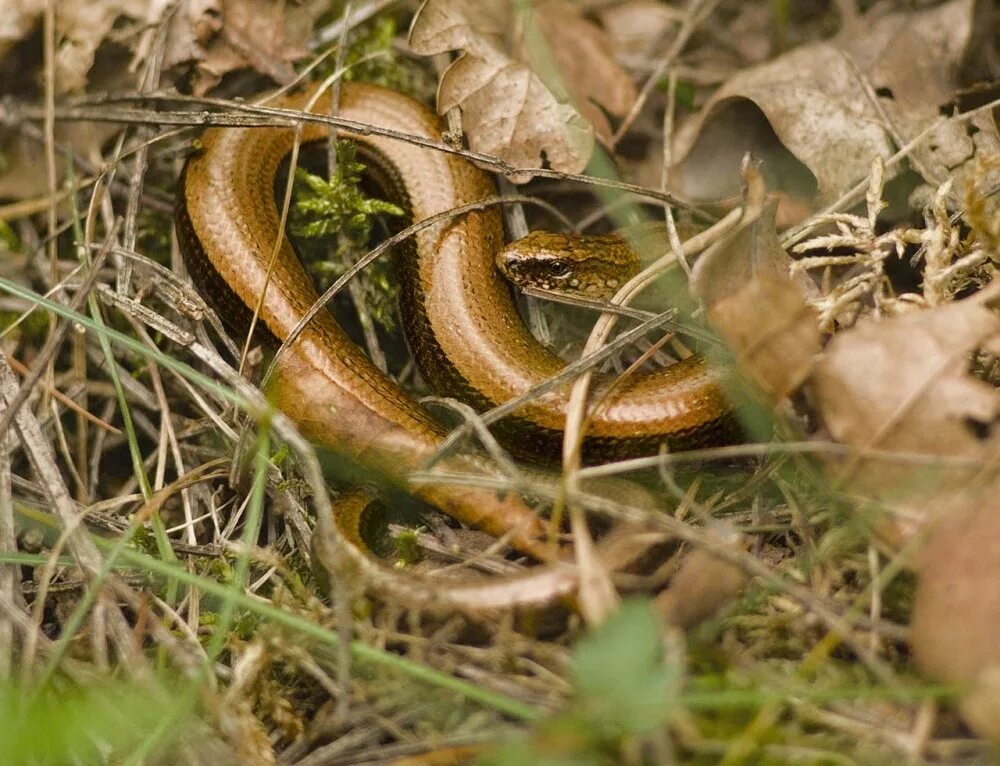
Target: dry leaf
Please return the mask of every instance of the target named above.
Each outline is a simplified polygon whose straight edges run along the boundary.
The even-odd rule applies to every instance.
[[[709,308],[724,298],[741,290],[755,277],[788,282],[792,260],[778,243],[775,222],[778,206],[776,198],[769,197],[763,203],[757,212],[746,206],[747,214],[741,224],[728,235],[708,249],[697,261],[692,271],[690,290]],[[809,277],[798,275],[795,284],[804,296],[816,291]]]
[[[987,4],[966,0],[953,1],[921,13],[874,14],[843,30],[833,40],[802,46],[766,64],[739,72],[714,94],[699,114],[679,131],[675,144],[675,184],[680,192],[694,199],[720,198],[733,194],[738,161],[746,150],[764,159],[770,183],[803,194],[805,181],[799,161],[813,175],[821,202],[834,199],[867,174],[873,156],[890,157],[898,141],[904,144],[940,118],[939,106],[949,101],[956,86],[958,67],[971,39],[974,13],[983,14]],[[956,167],[990,146],[1000,147],[995,134],[972,139],[961,124],[944,124],[911,155],[914,166],[936,185]],[[866,95],[865,82],[874,91],[878,109]],[[897,134],[891,136],[881,110]]]
[[[459,105],[462,109],[463,124],[472,150],[501,157],[516,167],[540,167],[545,160],[552,169],[576,173],[584,168],[593,152],[595,129],[599,135],[609,136],[610,129],[601,107],[614,114],[624,114],[635,99],[635,89],[629,77],[615,62],[605,33],[584,18],[568,0],[542,0],[531,13],[519,12],[510,0],[483,3],[470,0],[426,0],[414,20],[410,34],[410,47],[419,54],[430,55],[453,50],[463,51],[443,75],[438,91],[438,108],[442,113]]]
[[[814,356],[822,347],[817,313],[804,300],[801,290],[788,280],[781,281],[765,277],[753,279],[740,290],[716,303],[709,311],[709,321],[724,339],[740,368],[772,402],[777,402],[799,387],[811,372]]]
[[[40,197],[49,192],[47,175],[39,169],[44,167],[45,159],[44,145],[39,141],[21,134],[12,132],[0,146],[0,198],[16,200]],[[120,125],[87,122],[57,124],[55,130],[56,143],[61,147],[67,147],[76,154],[85,157],[95,157],[103,143],[120,130]],[[60,180],[64,174],[65,163],[60,161],[57,166]]]
[[[277,78],[293,74],[287,62],[303,54],[315,18],[329,6],[326,0],[292,4],[279,0],[182,0],[173,16],[166,47],[165,66],[192,60],[200,62],[195,86],[203,92],[229,70],[254,66]],[[111,92],[134,87],[134,77],[119,59],[111,62],[97,51],[107,39],[133,49],[136,57],[142,59],[153,39],[147,32],[155,27],[172,4],[166,0],[103,0],[87,3],[56,3],[56,86],[59,93],[82,89],[87,85]],[[24,200],[48,193],[48,181],[37,169],[44,166],[44,149],[39,142],[13,132],[3,140],[0,170],[0,197]],[[95,123],[65,123],[56,126],[56,143],[86,158],[91,158],[121,126]],[[0,0],[0,52],[9,47],[34,30],[45,8],[46,0],[26,0],[5,14]],[[64,163],[59,162],[59,174],[64,172]]]
[[[226,73],[245,68],[253,69],[281,84],[289,83],[296,76],[291,63],[306,55],[314,23],[329,7],[329,0],[304,0],[295,4],[283,0],[187,0],[185,11],[187,16],[180,30],[173,30],[168,55],[168,62],[195,61],[197,65],[193,89],[196,94],[204,93],[217,84]],[[209,39],[201,45],[207,34]]]
[[[206,55],[205,48],[222,27],[222,0],[183,0],[172,17],[163,64],[164,69],[170,70],[177,65],[201,60]]]
[[[169,0],[97,0],[93,2],[56,3],[56,83],[59,94],[85,88],[99,46],[109,39],[134,51],[138,64],[148,53],[152,38],[147,32],[158,25],[166,12],[173,10],[164,60],[166,70],[179,63],[197,62],[195,92],[203,92],[218,82],[225,73],[238,69],[253,68],[279,82],[286,82],[295,75],[290,63],[306,54],[308,42],[316,19],[329,9],[329,0],[304,0],[292,4],[284,0],[180,0],[175,11]],[[47,0],[23,0],[11,3],[0,0],[0,57],[31,32],[40,21]],[[106,82],[98,85],[107,90]]]
[[[624,61],[631,57],[648,61],[647,57],[653,46],[660,42],[668,30],[680,24],[685,16],[684,11],[664,4],[658,0],[631,0],[599,10],[598,15],[612,45],[620,59]]]
[[[968,685],[960,704],[963,719],[981,736],[1000,740],[1000,643],[996,639],[996,630],[1000,623],[1000,505],[991,498],[980,501],[971,500],[943,515],[929,531],[928,539],[917,560],[919,577],[910,629],[910,640],[914,661],[923,672],[940,681]]]
[[[138,43],[144,30],[156,24],[168,5],[164,0],[102,0],[94,3],[57,3],[55,19],[56,35],[55,82],[57,94],[83,89],[90,81],[106,92],[133,88],[134,77],[123,64],[120,48],[116,49],[117,55],[105,56],[97,55],[103,41],[113,38],[119,45]],[[38,169],[45,166],[44,147],[40,142],[17,131],[12,131],[0,139],[0,198],[27,199],[44,195],[49,191],[47,177]],[[56,145],[86,159],[94,158],[104,143],[120,130],[120,126],[109,123],[57,123],[55,130]],[[0,57],[40,24],[46,0],[5,3],[0,0]],[[4,61],[5,68],[19,72],[18,85],[27,91],[36,85],[38,74],[22,72],[22,61]],[[65,161],[56,163],[60,180],[65,170]]]
[[[0,5],[0,58],[6,55],[13,46],[31,33],[46,7],[47,0],[4,0]]]
[[[145,0],[114,0],[93,5],[79,6],[59,3],[56,16],[57,55],[56,62],[56,88],[59,93],[81,88],[91,79],[103,90],[116,91],[133,87],[134,76],[126,69],[120,50],[116,56],[94,56],[106,35],[113,34],[119,42],[137,39],[148,13],[162,12],[162,2],[150,3]],[[49,190],[46,174],[38,170],[46,165],[43,142],[17,130],[0,133],[0,198],[22,200],[46,195]],[[89,160],[97,156],[104,143],[122,128],[117,124],[92,122],[60,122],[54,127],[57,147]],[[44,1],[40,3],[26,2],[19,6],[23,15],[10,14],[11,24],[0,27],[0,46],[16,42],[15,33],[28,34],[38,22],[45,5]],[[28,91],[36,86],[36,73],[24,74],[22,61],[8,60],[3,63],[5,70],[19,71],[18,86]],[[67,166],[61,158],[56,164],[60,182]],[[0,25],[4,24],[4,12],[0,1]]]
[[[865,321],[835,337],[814,372],[812,383],[818,413],[834,440],[857,447],[941,457],[941,464],[912,464],[858,456],[840,469],[839,479],[905,512],[886,533],[897,545],[913,536],[942,501],[980,475],[976,466],[949,464],[947,458],[993,459],[1000,448],[1000,390],[968,374],[972,352],[995,343],[1000,333],[1000,319],[984,303],[996,290],[988,289],[974,298],[921,312],[877,321]]]
[[[746,573],[731,563],[715,556],[708,549],[696,549],[687,553],[667,589],[659,594],[654,603],[666,623],[681,628],[690,628],[710,617],[737,598],[746,586],[748,579]]]
[[[93,63],[98,48],[112,32],[112,28],[121,17],[142,23],[129,30],[115,29],[113,34],[117,41],[127,42],[143,28],[145,22],[155,20],[149,16],[156,5],[162,13],[164,3],[153,3],[148,0],[101,0],[100,2],[78,3],[57,3],[56,22],[58,36],[56,52],[56,78],[57,90],[61,93],[83,89],[87,83],[87,75]]]
[[[754,163],[747,161],[744,165],[745,197],[744,201],[745,219],[736,229],[707,250],[695,264],[690,283],[691,290],[709,309],[708,320],[727,343],[741,370],[772,402],[776,402],[797,388],[809,374],[814,356],[820,348],[820,334],[816,312],[807,305],[805,298],[817,290],[807,275],[798,274],[794,280],[790,276],[791,259],[778,243],[775,222],[779,202],[773,197],[766,197],[763,181]]]
[[[163,3],[149,0],[100,0],[96,2],[57,3],[55,17],[56,50],[55,63],[55,79],[57,92],[61,94],[82,89],[86,84],[98,47],[108,37],[116,23],[123,19],[129,22],[129,26],[116,28],[114,33],[117,40],[125,41],[142,29],[156,9],[162,10]],[[47,5],[46,0],[22,0],[0,3],[0,58],[18,42],[32,32],[41,19]]]

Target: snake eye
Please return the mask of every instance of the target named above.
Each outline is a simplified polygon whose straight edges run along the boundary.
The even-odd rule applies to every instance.
[[[567,261],[560,259],[552,259],[549,264],[549,271],[552,276],[560,277],[568,275],[571,269],[570,265]]]

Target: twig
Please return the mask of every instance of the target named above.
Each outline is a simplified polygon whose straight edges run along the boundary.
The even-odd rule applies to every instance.
[[[676,108],[676,91],[677,79],[676,72],[672,71],[669,76],[667,96],[667,107],[664,114],[662,134],[662,160],[660,188],[664,190],[669,189],[669,175],[673,162],[672,150],[674,119]],[[672,208],[665,204],[663,212],[669,243],[676,253],[682,253],[682,246],[675,222]],[[691,277],[691,269],[686,258],[679,257],[678,261],[687,276],[689,281]]]
[[[591,579],[581,581],[580,598],[590,622],[602,622],[616,600],[612,585],[605,571],[598,566],[594,556],[594,546],[579,506],[569,503],[570,522],[574,532],[575,550],[581,570],[595,573]],[[593,370],[588,369],[574,381],[567,406],[566,422],[563,438],[563,481],[567,499],[578,489],[578,478],[586,418],[586,401]],[[723,236],[733,228],[742,217],[742,209],[736,209],[712,227],[687,241],[679,253],[672,250],[631,279],[617,292],[610,302],[614,304],[626,305],[677,259],[697,252],[709,243]],[[583,350],[584,356],[598,352],[604,345],[618,319],[615,315],[603,314],[595,324]],[[562,507],[562,501],[558,499],[552,518],[557,518]]]
[[[148,165],[148,142],[153,132],[152,126],[140,126],[136,133],[139,146],[135,153],[133,171],[130,181],[125,213],[122,245],[125,250],[134,250],[137,237],[139,204],[143,194],[143,187]],[[143,76],[139,84],[139,92],[155,89],[158,85],[166,46],[167,35],[178,6],[173,4],[161,17],[152,49],[147,61]],[[131,263],[126,260],[120,263],[116,286],[117,292],[124,296],[129,293],[131,278]]]
[[[57,388],[47,389],[54,399],[64,406],[85,418],[90,422],[111,433],[121,435],[120,430],[82,407]],[[30,374],[31,370],[13,356],[7,356],[7,362],[18,375],[25,376]]]
[[[11,609],[0,609],[0,679],[6,679],[10,677],[13,665],[14,651],[13,643],[14,629],[12,610],[27,617],[23,596],[20,590],[19,568],[12,565],[0,566],[0,603],[9,604]],[[0,552],[9,553],[17,553],[16,525],[14,520],[12,496],[10,454],[9,447],[11,438],[4,432],[0,432]]]
[[[442,142],[378,126],[326,115],[229,101],[222,99],[151,95],[138,100],[134,96],[104,97],[94,107],[85,99],[54,108],[58,120],[151,124],[200,127],[293,127],[298,123],[308,122],[334,126],[354,134],[382,136],[469,159],[482,167],[506,176],[521,176],[528,174],[538,177],[570,181],[637,195],[641,197],[667,203],[690,212],[706,220],[716,220],[712,214],[670,193],[607,178],[562,172],[540,167],[517,168],[500,158],[454,147]],[[17,121],[21,119],[40,119],[45,113],[36,106],[16,105],[9,100],[0,104],[0,121]],[[228,110],[223,112],[206,109],[200,111],[175,111],[135,108],[108,109],[108,103],[131,102],[137,100],[155,105],[184,104]]]
[[[71,325],[69,321],[63,321],[49,336],[37,356],[33,366],[22,382],[16,393],[7,403],[6,409],[0,416],[0,434],[6,434],[21,408],[34,391],[36,384],[47,371],[49,363],[59,348]],[[117,235],[120,220],[109,234],[104,247],[97,255],[86,280],[71,300],[68,307],[71,311],[77,311],[90,294],[111,245]],[[47,390],[52,390],[55,386],[47,385]]]
[[[616,146],[642,110],[650,94],[687,43],[699,23],[711,13],[721,0],[693,0],[687,11],[683,22],[670,48],[644,83],[631,109],[615,132],[611,140],[612,146]]]
[[[579,468],[587,394],[593,372],[587,371],[574,382],[567,408],[567,416],[563,447],[563,467],[567,474],[568,487],[572,488],[574,481],[573,477]],[[627,305],[664,270],[673,264],[678,254],[672,251],[662,257],[631,279],[617,292],[610,302],[616,305]],[[742,216],[742,209],[737,208],[713,226],[684,243],[681,255],[696,253],[734,228]],[[583,355],[594,354],[604,345],[618,319],[616,315],[604,314],[595,324],[583,351]]]
[[[48,242],[48,253],[53,282],[57,282],[57,249],[56,234],[58,226],[56,195],[58,191],[58,176],[55,152],[55,124],[56,120],[55,95],[56,0],[46,0],[43,24],[44,88],[45,102],[43,120],[48,190],[51,201],[47,214]]]
[[[320,30],[311,44],[314,50],[341,38],[345,31],[360,25],[386,8],[398,2],[398,0],[371,0],[351,12],[346,12],[332,24],[325,28]]]
[[[620,335],[612,342],[592,353],[582,355],[579,359],[566,365],[559,373],[541,381],[518,396],[480,415],[479,420],[488,426],[509,415],[526,405],[567,382],[591,371],[602,362],[648,333],[670,322],[673,318],[674,312],[670,310],[653,316],[638,326]],[[449,454],[461,439],[465,438],[471,430],[467,424],[453,430],[429,458],[424,463],[425,470],[430,468]]]
[[[625,460],[581,468],[577,473],[581,480],[693,463],[712,461],[727,461],[787,454],[825,454],[833,456],[857,456],[865,460],[872,460],[937,468],[986,468],[992,465],[989,460],[972,457],[886,450],[863,447],[826,441],[808,441],[804,442],[778,442],[741,444],[688,450]]]

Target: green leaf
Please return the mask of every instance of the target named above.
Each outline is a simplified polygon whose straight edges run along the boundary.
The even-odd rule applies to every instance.
[[[156,724],[166,707],[166,697],[158,699],[140,686],[107,679],[81,688],[58,680],[36,696],[17,686],[6,682],[0,684],[0,760],[6,764],[91,764],[107,763],[106,756],[113,753],[123,754],[141,742]],[[37,701],[30,707],[26,701],[34,696]]]
[[[574,653],[574,673],[578,707],[595,728],[611,738],[646,733],[664,723],[677,703],[678,669],[665,663],[662,649],[660,625],[647,601],[627,601],[607,622],[577,644]]]

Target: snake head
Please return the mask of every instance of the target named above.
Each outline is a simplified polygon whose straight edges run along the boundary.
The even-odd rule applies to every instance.
[[[638,257],[624,239],[616,235],[573,235],[536,231],[504,247],[496,256],[497,269],[512,283],[522,289],[527,288],[573,295],[599,300],[608,300],[638,269]]]

